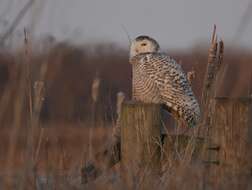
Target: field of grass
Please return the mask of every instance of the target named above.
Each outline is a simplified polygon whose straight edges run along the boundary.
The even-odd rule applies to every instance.
[[[116,97],[118,92],[124,92],[127,100],[131,98],[131,67],[128,61],[128,51],[113,45],[103,45],[92,47],[76,47],[69,44],[55,44],[50,48],[40,52],[36,51],[28,41],[23,48],[14,52],[0,51],[0,183],[0,189],[116,189],[206,189],[204,175],[204,164],[198,162],[190,164],[184,159],[172,161],[164,170],[163,176],[154,178],[142,184],[144,173],[137,176],[131,176],[120,171],[120,164],[115,165],[96,180],[86,184],[81,184],[81,168],[110,141],[113,127],[116,121]],[[225,51],[224,64],[228,64],[223,74],[221,82],[217,85],[217,96],[233,97],[252,97],[252,57],[251,52],[227,47]],[[194,48],[185,52],[170,52],[169,54],[178,60],[186,71],[194,70],[196,74],[193,84],[193,88],[198,99],[200,100],[202,91],[203,80],[207,62],[207,49],[200,49]],[[231,176],[226,176],[226,180],[222,180],[222,189],[235,189],[244,185],[241,180]],[[99,81],[93,93],[92,87],[94,80]],[[167,128],[171,127],[168,119]]]

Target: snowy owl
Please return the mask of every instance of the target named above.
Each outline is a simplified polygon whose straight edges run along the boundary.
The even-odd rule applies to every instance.
[[[133,100],[142,102],[147,103],[153,103],[162,104],[171,114],[175,119],[181,121],[190,127],[196,126],[199,121],[200,117],[200,108],[198,102],[195,97],[190,84],[188,80],[186,75],[179,64],[173,59],[163,53],[159,52],[160,47],[156,40],[148,36],[140,36],[131,42],[130,49],[130,63],[132,64],[133,72],[133,83],[132,96]]]

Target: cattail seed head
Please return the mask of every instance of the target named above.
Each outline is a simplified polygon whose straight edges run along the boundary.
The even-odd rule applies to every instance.
[[[99,77],[95,77],[94,81],[93,79],[92,88],[92,92],[91,97],[92,95],[92,100],[95,104],[97,101],[99,93],[100,79]]]

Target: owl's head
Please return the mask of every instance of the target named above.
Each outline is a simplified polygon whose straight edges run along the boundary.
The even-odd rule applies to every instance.
[[[134,57],[136,55],[143,53],[148,53],[155,52],[159,51],[159,45],[156,40],[148,36],[138,36],[136,39],[131,42],[130,49],[130,57]]]

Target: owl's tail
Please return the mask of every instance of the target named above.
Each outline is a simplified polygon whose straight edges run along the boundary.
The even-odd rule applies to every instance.
[[[187,125],[187,126],[191,128],[195,127],[199,124],[200,120],[200,108],[198,103],[196,101],[195,104],[192,106],[187,106],[189,105],[182,107],[175,107],[178,109],[175,109],[166,105],[163,105],[163,109],[164,109],[169,112],[176,121],[181,121]]]
[[[189,128],[190,127],[195,127],[199,124],[201,116],[199,115],[201,115],[200,112],[200,108],[198,104],[198,102],[196,105],[190,108],[184,113],[184,117],[183,117],[186,122]]]

